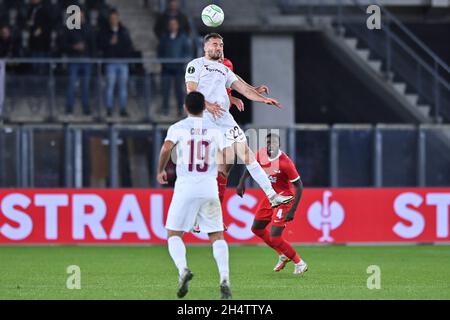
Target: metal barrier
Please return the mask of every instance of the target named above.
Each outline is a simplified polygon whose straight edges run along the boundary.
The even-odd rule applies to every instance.
[[[143,65],[153,65],[152,70],[157,70],[163,65],[182,64],[183,71],[180,76],[184,78],[184,67],[191,59],[66,59],[8,59],[2,60],[6,63],[5,96],[4,108],[0,118],[11,122],[28,122],[72,123],[107,122],[145,123],[162,120],[159,117],[162,96],[161,89],[161,78],[163,74],[158,71],[145,71]],[[119,97],[117,85],[117,80],[114,93],[115,111],[111,116],[106,113],[106,92],[108,85],[106,70],[110,64],[122,64],[128,66],[129,76],[126,86],[128,95],[127,104],[128,117],[119,117],[118,112],[118,103]],[[76,80],[70,78],[69,73],[71,66],[89,66],[90,74],[87,81],[88,85],[90,114],[86,115],[82,112],[81,101],[83,76],[79,75]],[[81,88],[76,88],[76,103],[74,113],[70,116],[65,109],[68,98],[68,90],[70,81],[76,81],[73,85]],[[174,121],[176,117],[172,118],[166,120]]]
[[[294,11],[307,16],[310,23],[315,25],[322,24],[326,27],[333,27],[337,34],[355,37],[362,42],[364,46],[370,50],[370,57],[383,61],[382,69],[388,81],[402,81],[408,85],[407,92],[411,89],[419,95],[419,104],[432,106],[432,115],[436,123],[441,123],[443,119],[450,120],[450,67],[426,45],[419,39],[393,14],[377,1],[345,0],[279,0],[279,4],[282,10],[290,12]],[[381,10],[382,20],[381,30],[368,30],[366,23],[368,16],[367,11],[368,5],[378,4]]]
[[[159,153],[168,126],[111,124],[107,125],[34,125],[0,126],[0,188],[104,188],[137,188],[160,187],[155,180]],[[278,128],[282,138],[282,149],[295,161],[306,187],[374,187],[450,186],[450,126],[434,125],[378,125],[374,126],[368,125],[300,125],[288,128]],[[239,165],[232,171],[229,187],[235,186],[245,166]],[[173,183],[175,174],[173,165],[167,168]]]

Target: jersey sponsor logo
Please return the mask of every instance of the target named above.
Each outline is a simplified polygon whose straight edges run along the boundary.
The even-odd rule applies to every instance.
[[[230,71],[228,67],[225,65],[226,66],[225,71],[227,73]],[[221,70],[211,69],[211,71],[218,71],[222,73],[222,72]],[[209,65],[204,65],[204,66],[208,71],[209,69],[208,70],[209,66]]]
[[[224,76],[226,76],[226,73],[222,70],[215,68],[210,68],[209,65],[206,65],[204,66],[207,71],[212,72],[217,72],[223,75]]]
[[[307,213],[308,221],[312,227],[318,230],[322,231],[322,236],[317,240],[320,242],[334,242],[334,240],[331,236],[331,231],[337,229],[344,221],[345,217],[345,213],[344,209],[340,203],[336,201],[329,202],[332,195],[331,191],[325,190],[322,196],[322,202],[318,201],[314,202],[309,208]]]
[[[195,67],[192,66],[188,68],[188,74],[192,74],[195,73]]]
[[[273,184],[277,183],[277,178],[278,177],[269,175],[268,177],[271,183]]]

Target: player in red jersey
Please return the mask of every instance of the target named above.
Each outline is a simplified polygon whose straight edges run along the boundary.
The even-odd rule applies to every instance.
[[[280,150],[280,139],[278,135],[271,133],[266,138],[267,148],[260,149],[257,154],[257,160],[268,175],[274,189],[278,193],[285,195],[295,195],[295,200],[292,202],[274,209],[272,207],[267,199],[263,199],[259,205],[256,213],[252,228],[253,233],[263,240],[279,254],[279,260],[274,269],[275,272],[282,270],[290,260],[295,263],[294,274],[303,275],[308,269],[307,264],[301,258],[292,246],[282,238],[282,234],[288,222],[292,221],[295,217],[295,213],[301,198],[303,187],[301,179],[293,162],[285,153]],[[240,180],[237,190],[238,195],[242,197],[245,192],[245,181],[250,175],[246,170]],[[272,222],[270,233],[265,229]]]

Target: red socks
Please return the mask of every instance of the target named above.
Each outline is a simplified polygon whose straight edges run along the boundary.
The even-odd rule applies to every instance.
[[[301,260],[300,256],[297,253],[293,247],[280,236],[276,237],[271,237],[271,241],[276,247],[278,253],[278,251],[282,252],[282,253],[296,264],[300,262]]]
[[[270,236],[269,232],[265,229],[253,229],[252,227],[252,232],[257,236],[262,239],[265,243],[275,250],[280,255],[284,253],[273,243],[271,236],[270,238]]]
[[[300,256],[297,253],[293,247],[280,236],[276,237],[270,237],[269,232],[265,229],[252,229],[252,232],[264,241],[268,245],[276,251],[279,255],[283,254],[291,260],[296,264],[300,262],[301,260]]]
[[[219,198],[221,205],[223,205],[224,197],[227,186],[228,178],[227,178],[222,174],[219,171],[217,178],[218,190]],[[227,227],[224,222],[224,231],[227,231],[228,227]]]
[[[225,193],[227,186],[228,179],[223,175],[219,172],[217,179],[219,195],[220,202],[223,203]]]

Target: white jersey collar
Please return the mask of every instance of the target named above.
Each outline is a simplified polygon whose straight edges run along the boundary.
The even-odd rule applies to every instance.
[[[219,61],[215,60],[209,59],[204,56],[203,58],[202,56],[203,60],[203,64],[207,64],[204,62],[212,63],[216,63],[221,64]]]

